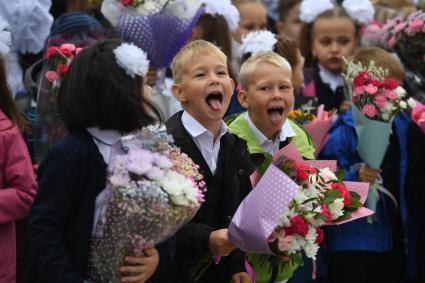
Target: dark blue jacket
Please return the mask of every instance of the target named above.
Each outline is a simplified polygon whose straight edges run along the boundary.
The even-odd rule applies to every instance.
[[[82,283],[87,277],[88,260],[96,197],[105,188],[106,172],[106,165],[97,147],[86,130],[75,131],[51,148],[39,170],[39,188],[29,218],[29,225],[30,243],[34,254],[38,272],[32,276],[31,282],[61,283]],[[165,242],[157,247],[160,255],[160,267],[170,262],[175,252],[174,239]]]
[[[390,199],[380,193],[380,200],[377,205],[376,216],[378,220],[371,224],[367,223],[367,218],[362,218],[343,225],[339,225],[326,228],[326,243],[330,252],[343,251],[369,251],[382,252],[391,250],[393,245],[393,237],[392,228],[390,224],[393,220],[389,214],[390,206],[393,206]],[[357,181],[358,166],[354,166],[363,162],[360,158],[357,152],[357,145],[358,141],[354,126],[351,109],[336,121],[330,131],[330,137],[321,152],[320,159],[336,159],[339,167],[348,170],[345,179],[351,181]],[[407,114],[403,113],[394,120],[393,126],[398,144],[398,171],[399,175],[397,177],[398,183],[394,185],[399,190],[394,192],[397,199],[404,227],[406,228],[407,220],[407,214],[404,190],[404,186],[407,163],[407,131],[410,120]]]

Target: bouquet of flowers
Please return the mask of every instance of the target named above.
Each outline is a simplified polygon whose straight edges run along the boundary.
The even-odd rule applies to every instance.
[[[190,36],[192,29],[201,15],[204,11],[204,7],[200,0],[126,0],[102,0],[101,11],[105,17],[116,29],[119,35],[126,41],[132,42],[147,52],[149,61],[153,67],[158,68],[167,67],[170,63],[175,55],[180,49],[186,43]]]
[[[143,254],[142,250],[147,245],[155,245],[167,239],[194,216],[204,200],[203,194],[205,184],[196,164],[185,154],[172,144],[172,138],[164,132],[160,132],[155,126],[149,126],[123,137],[113,146],[108,171],[107,188],[100,194],[100,214],[95,224],[94,236],[92,242],[90,264],[90,278],[96,282],[120,282],[118,271],[123,262],[124,257],[128,255],[139,256]]]
[[[377,169],[380,167],[383,158],[389,141],[389,136],[391,132],[391,123],[395,116],[404,111],[410,110],[415,106],[415,102],[413,98],[407,98],[407,92],[400,86],[396,80],[392,79],[387,76],[388,71],[376,66],[372,60],[367,68],[360,63],[346,62],[348,66],[345,76],[346,81],[350,89],[353,106],[353,114],[359,141],[358,150],[361,158],[370,166]]]
[[[337,224],[370,215],[372,212],[362,207],[367,195],[368,185],[363,183],[353,183],[343,182],[332,171],[336,170],[336,161],[305,161],[301,159],[294,146],[290,144],[274,156],[275,161],[270,165],[255,185],[254,189],[243,201],[235,214],[229,227],[229,239],[237,246],[249,254],[248,259],[253,265],[256,275],[256,282],[271,282],[280,281],[290,278],[295,269],[302,264],[302,251],[308,257],[314,259],[324,235],[320,227],[324,225]]]
[[[392,128],[392,122],[395,116],[404,111],[410,110],[415,106],[415,102],[413,98],[407,98],[407,93],[397,82],[387,76],[387,70],[377,67],[372,60],[367,68],[360,63],[346,62],[348,66],[345,76],[351,95],[353,116],[358,140],[358,152],[363,161],[370,167],[375,169],[379,169],[386,152]],[[379,195],[375,186],[371,186],[368,199],[368,207],[375,211]]]
[[[317,109],[317,115],[314,115],[301,109],[291,111],[288,117],[292,119],[301,124],[304,129],[308,132],[312,139],[315,149],[316,149],[315,153],[316,157],[323,147],[329,137],[328,132],[332,125],[335,115],[336,115],[334,111],[324,111],[324,106],[322,103]]]
[[[420,11],[412,13],[405,21],[400,17],[388,20],[383,26],[380,32],[380,42],[382,46],[390,50],[394,50],[406,66],[408,69],[417,71],[423,78],[425,74],[425,12]]]
[[[44,52],[43,65],[41,72],[40,82],[38,87],[36,111],[37,113],[35,131],[35,150],[36,160],[41,160],[47,150],[67,133],[58,113],[56,103],[60,84],[64,76],[68,72],[68,67],[75,56],[85,47],[104,38],[104,31],[98,28],[82,28],[73,31],[50,37],[48,41],[48,45]]]

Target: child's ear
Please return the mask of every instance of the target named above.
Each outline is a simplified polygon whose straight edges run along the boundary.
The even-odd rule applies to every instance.
[[[180,102],[183,103],[187,101],[186,95],[182,89],[181,85],[177,83],[174,83],[171,88],[173,96]]]
[[[249,105],[247,97],[247,94],[245,90],[241,89],[238,92],[238,97],[237,97],[239,102],[241,105],[242,106],[246,109],[247,109]]]

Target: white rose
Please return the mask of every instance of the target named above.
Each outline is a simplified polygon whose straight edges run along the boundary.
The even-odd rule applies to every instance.
[[[407,103],[409,106],[409,107],[413,109],[413,107],[414,109],[416,105],[416,101],[412,98],[408,98]]]
[[[341,198],[336,198],[335,201],[328,206],[330,212],[332,217],[332,219],[336,219],[341,216],[343,215],[343,210],[344,206],[343,199]]]
[[[401,109],[406,109],[407,107],[407,103],[404,101],[400,101],[399,105]]]
[[[400,98],[404,97],[406,93],[405,89],[400,86],[398,86],[394,91],[398,96]]]

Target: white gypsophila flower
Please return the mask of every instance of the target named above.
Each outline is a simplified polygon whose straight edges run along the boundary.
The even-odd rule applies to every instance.
[[[12,42],[12,39],[11,34],[9,30],[9,26],[8,22],[1,17],[0,18],[0,57],[4,57],[5,55],[9,53]]]
[[[394,91],[397,95],[400,98],[404,97],[406,94],[406,93],[405,89],[400,86],[398,86]]]
[[[149,61],[145,52],[141,49],[132,43],[123,43],[113,50],[115,55],[117,64],[126,71],[126,72],[130,77],[135,78],[136,75],[140,76],[144,76],[147,74],[149,67]]]
[[[403,100],[399,102],[399,105],[401,109],[407,109],[407,105],[406,101],[403,101]]]
[[[336,198],[328,207],[332,217],[332,219],[336,219],[341,216],[343,215],[343,213],[344,203],[342,198]]]
[[[408,98],[407,101],[408,106],[413,109],[413,107],[414,109],[416,105],[416,101],[412,98]]]
[[[146,150],[140,149],[134,149],[136,150],[131,150],[128,159],[127,168],[129,172],[139,175],[143,175],[147,173],[152,168],[153,164],[153,157],[152,153]]]
[[[173,165],[173,164],[170,159],[165,156],[161,155],[162,154],[155,153],[154,156],[154,164],[160,168],[163,169],[168,169],[172,167]]]
[[[261,30],[263,31],[258,31],[250,32],[243,37],[242,38],[242,42],[239,48],[239,57],[242,58],[246,54],[250,53],[254,55],[259,52],[264,52],[273,51],[274,46],[277,42],[276,36],[272,32],[265,30]]]
[[[345,0],[342,2],[342,6],[350,17],[358,23],[362,24],[366,24],[370,22],[374,18],[375,10],[370,0]]]
[[[218,15],[223,16],[227,23],[230,32],[233,33],[235,32],[239,25],[240,18],[240,14],[237,8],[232,4],[230,0],[203,0],[206,6],[205,14]]]
[[[334,4],[329,0],[303,0],[301,3],[300,8],[300,12],[299,19],[303,22],[308,23],[312,23],[316,18],[319,15],[326,11],[331,10],[334,8]]]

